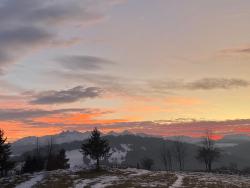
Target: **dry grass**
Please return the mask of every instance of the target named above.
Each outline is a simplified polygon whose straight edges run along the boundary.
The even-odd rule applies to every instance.
[[[61,174],[59,175],[48,175],[44,177],[46,178],[42,179],[44,180],[38,183],[38,184],[33,187],[36,188],[68,188],[73,186],[73,181],[71,177],[66,174]]]
[[[106,171],[85,171],[73,172],[64,170],[48,172],[44,172],[44,179],[31,188],[72,188],[77,184],[81,185],[85,185],[87,188],[98,183],[105,184],[107,188],[125,188],[132,187],[137,188],[148,187],[165,188],[171,186],[177,179],[176,173],[160,172],[156,172],[142,171],[134,169],[121,170],[117,169]],[[182,188],[250,188],[250,178],[246,177],[238,176],[232,176],[215,174],[201,173],[183,173],[182,176],[184,176]],[[14,176],[10,178],[5,178],[0,179],[0,188],[14,188],[16,185],[28,180],[35,176],[29,175],[23,175],[21,176]]]
[[[249,184],[242,183],[235,185],[233,183],[227,182],[217,181],[211,182],[207,182],[203,180],[200,181],[198,178],[190,177],[185,177],[183,181],[183,187],[186,188],[249,188],[250,186]]]
[[[110,188],[115,188],[136,187],[134,188],[149,187],[164,188],[168,187],[173,184],[177,177],[175,175],[165,173],[167,174],[159,174],[158,176],[146,175],[135,177],[128,179],[123,182],[120,182],[120,183],[116,185],[108,186]]]
[[[25,174],[26,175],[16,175],[10,178],[1,178],[0,181],[0,188],[13,188],[17,185],[22,183],[23,182],[28,181],[26,180],[30,179],[29,175]]]

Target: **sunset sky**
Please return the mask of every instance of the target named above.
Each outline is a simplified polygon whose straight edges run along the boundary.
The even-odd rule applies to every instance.
[[[0,128],[4,129],[7,135],[11,141],[27,136],[34,135],[39,136],[57,133],[66,130],[86,131],[98,126],[103,132],[128,130],[134,132],[140,132],[157,135],[170,136],[175,135],[202,136],[206,130],[211,130],[218,136],[230,134],[250,134],[250,1],[244,0],[72,0],[0,0]]]

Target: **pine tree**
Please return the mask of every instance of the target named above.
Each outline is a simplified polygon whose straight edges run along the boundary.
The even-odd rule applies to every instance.
[[[52,154],[48,157],[47,162],[46,170],[50,171],[58,169],[57,166],[57,160],[55,159],[57,159],[55,155],[53,154]]]
[[[69,159],[66,158],[65,150],[63,149],[62,148],[59,152],[59,154],[57,156],[57,165],[58,163],[57,168],[60,169],[68,169],[70,167],[68,163]]]
[[[26,158],[22,169],[23,173],[29,173],[34,172],[33,165],[33,161],[31,156],[29,154]]]
[[[109,144],[107,140],[101,138],[101,134],[96,127],[92,132],[91,135],[90,139],[87,140],[87,143],[83,143],[81,148],[81,152],[86,156],[90,156],[93,160],[96,160],[96,170],[99,170],[100,168],[100,159],[108,156],[110,149]]]
[[[4,176],[7,175],[8,171],[12,169],[14,167],[14,163],[11,161],[10,160],[11,151],[11,147],[9,143],[5,143],[7,142],[7,137],[4,136],[4,131],[0,129],[0,176]]]

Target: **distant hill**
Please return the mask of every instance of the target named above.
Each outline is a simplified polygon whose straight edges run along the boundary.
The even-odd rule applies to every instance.
[[[109,158],[109,162],[116,165],[123,165],[127,166],[136,167],[138,163],[140,164],[141,160],[145,157],[153,158],[154,162],[154,169],[163,169],[163,165],[161,161],[160,155],[164,144],[169,149],[173,148],[174,141],[166,140],[162,138],[152,137],[143,137],[135,135],[126,134],[124,135],[104,135],[104,138],[108,140],[110,144],[112,153],[111,157]],[[238,145],[237,146],[221,148],[223,155],[222,159],[215,163],[215,167],[229,166],[232,163],[236,163],[240,169],[250,165],[250,150],[247,148],[250,148],[250,142],[246,142]],[[83,163],[83,156],[80,152],[80,148],[83,141],[73,141],[54,145],[54,150],[58,150],[63,148],[67,151],[67,155],[70,159],[72,165],[77,166],[87,165],[92,162],[86,157]],[[198,146],[195,144],[185,143],[187,154],[185,161],[185,169],[190,170],[199,170],[203,169],[203,165],[198,162],[195,157],[197,152]],[[46,145],[41,148],[41,153],[46,153],[47,151]],[[175,170],[177,168],[176,161],[174,163]]]
[[[20,139],[12,143],[12,148],[14,156],[15,155],[19,155],[24,152],[31,150],[35,148],[38,140],[40,146],[44,146],[48,144],[48,142],[52,139],[53,143],[55,144],[59,144],[68,143],[76,141],[80,141],[84,140],[90,136],[90,132],[89,131],[85,132],[73,131],[63,131],[63,132],[53,135],[48,135],[40,137],[31,136]],[[128,131],[124,131],[119,133],[112,131],[110,132],[102,135],[111,135],[115,136],[128,135],[133,135],[141,137],[145,137],[162,138],[166,140],[174,141],[178,139],[184,142],[192,144],[199,144],[202,140],[202,138],[197,138],[186,136],[180,136],[164,137],[146,134],[144,133],[136,133],[136,134]],[[249,142],[250,142],[250,136],[246,135],[243,135],[235,134],[233,135],[228,135],[217,141],[216,144],[220,147],[230,147],[235,146],[242,143]]]
[[[84,140],[88,138],[90,134],[90,132],[86,132],[70,131],[64,131],[60,133],[53,135],[48,135],[40,137],[30,136],[32,137],[26,137],[16,141],[13,143],[12,144],[12,150],[14,155],[19,155],[23,153],[24,152],[34,149],[36,146],[38,140],[39,146],[43,146],[47,145],[50,141],[52,138],[52,142],[55,144],[59,144],[68,143],[75,141],[80,141]]]
[[[25,137],[16,141],[12,143],[12,150],[14,155],[18,155],[23,154],[21,153],[34,149],[37,145],[37,141],[41,147],[47,145],[50,141],[51,139],[54,144],[59,144],[68,143],[76,141],[82,141],[86,139],[90,136],[90,132],[89,131],[85,132],[73,131],[64,131],[60,133],[53,135],[48,135],[40,137],[31,136],[29,137]],[[137,134],[133,134],[133,133],[128,131],[124,131],[119,133],[111,131],[111,132],[101,135],[111,135],[115,136],[126,135],[136,135],[142,137],[153,137],[153,136],[141,133]]]

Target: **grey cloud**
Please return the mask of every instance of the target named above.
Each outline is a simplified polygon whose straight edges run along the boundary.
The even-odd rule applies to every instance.
[[[51,35],[43,29],[36,27],[26,26],[28,27],[21,27],[9,29],[2,29],[0,33],[0,35],[1,47],[8,48],[12,46],[21,45],[19,46],[25,47],[24,44],[28,45],[37,42],[42,41],[51,37]]]
[[[34,99],[30,101],[30,103],[35,104],[58,104],[75,102],[81,99],[92,98],[94,98],[100,96],[102,92],[101,88],[95,87],[89,87],[85,88],[81,86],[78,86],[71,89],[58,91],[50,91],[42,92],[34,96]]]
[[[215,89],[228,89],[242,87],[248,87],[250,83],[248,83],[250,82],[245,80],[239,79],[233,79],[215,78],[206,78],[192,82],[186,84],[186,88],[191,89],[202,89],[206,90]]]
[[[145,82],[140,80],[131,79],[124,77],[107,74],[99,73],[83,73],[75,71],[50,71],[46,73],[48,74],[49,79],[64,81],[66,83],[71,83],[72,81],[80,83],[82,83],[82,82],[97,86],[102,88],[107,92],[111,93],[113,95],[117,95],[115,94],[127,96],[128,95],[142,95],[146,96],[144,95],[150,92],[142,86],[145,86]]]
[[[103,58],[92,56],[86,56],[75,55],[71,56],[67,56],[56,59],[60,64],[66,68],[72,70],[96,70],[103,69],[101,68],[105,65],[110,65],[115,64],[111,61]]]
[[[105,17],[101,10],[105,10],[105,8],[102,9],[98,8],[100,3],[102,5],[111,4],[108,0],[102,1],[95,0],[91,1],[87,0],[74,0],[70,1],[58,0],[50,1],[52,0],[0,0],[0,71],[3,71],[10,64],[14,63],[21,58],[39,48],[45,48],[54,44],[53,41],[63,41],[67,39],[61,38],[59,34],[61,30],[69,29],[70,30],[72,26],[88,24],[90,22],[97,22]]]
[[[184,82],[183,80],[171,81],[158,81],[150,82],[151,87],[159,91],[162,90],[170,90],[174,89],[178,90],[182,89],[191,90],[204,90],[223,89],[230,89],[242,87],[248,87],[250,84],[250,82],[246,80],[241,79],[237,79],[233,78],[232,79],[220,78],[202,78],[204,79],[197,80],[190,82]]]
[[[42,29],[37,27],[17,27],[19,28],[4,29],[0,30],[0,71],[3,71],[3,67],[14,61],[19,58],[24,54],[29,53],[30,50],[46,44],[50,42],[50,41],[53,37],[53,35]]]
[[[250,47],[242,47],[240,48],[225,49],[220,52],[222,53],[225,54],[250,54]]]
[[[94,110],[88,109],[80,109],[75,108],[71,109],[67,109],[51,110],[31,109],[29,110],[21,109],[0,109],[0,120],[3,121],[24,121],[28,119],[36,118],[41,117],[52,115],[61,114],[66,114],[75,112],[86,113],[93,113]]]
[[[95,3],[99,4],[96,0],[91,3],[87,0],[74,0],[70,1],[57,0],[53,1],[47,0],[1,0],[0,13],[0,22],[4,23],[15,24],[48,24],[52,23],[53,24],[57,23],[58,24],[62,23],[66,21],[76,21],[80,22],[84,24],[84,22],[98,19],[102,17],[99,12],[89,9],[89,7]]]
[[[238,52],[245,53],[250,53],[250,48],[246,48],[238,50]]]

